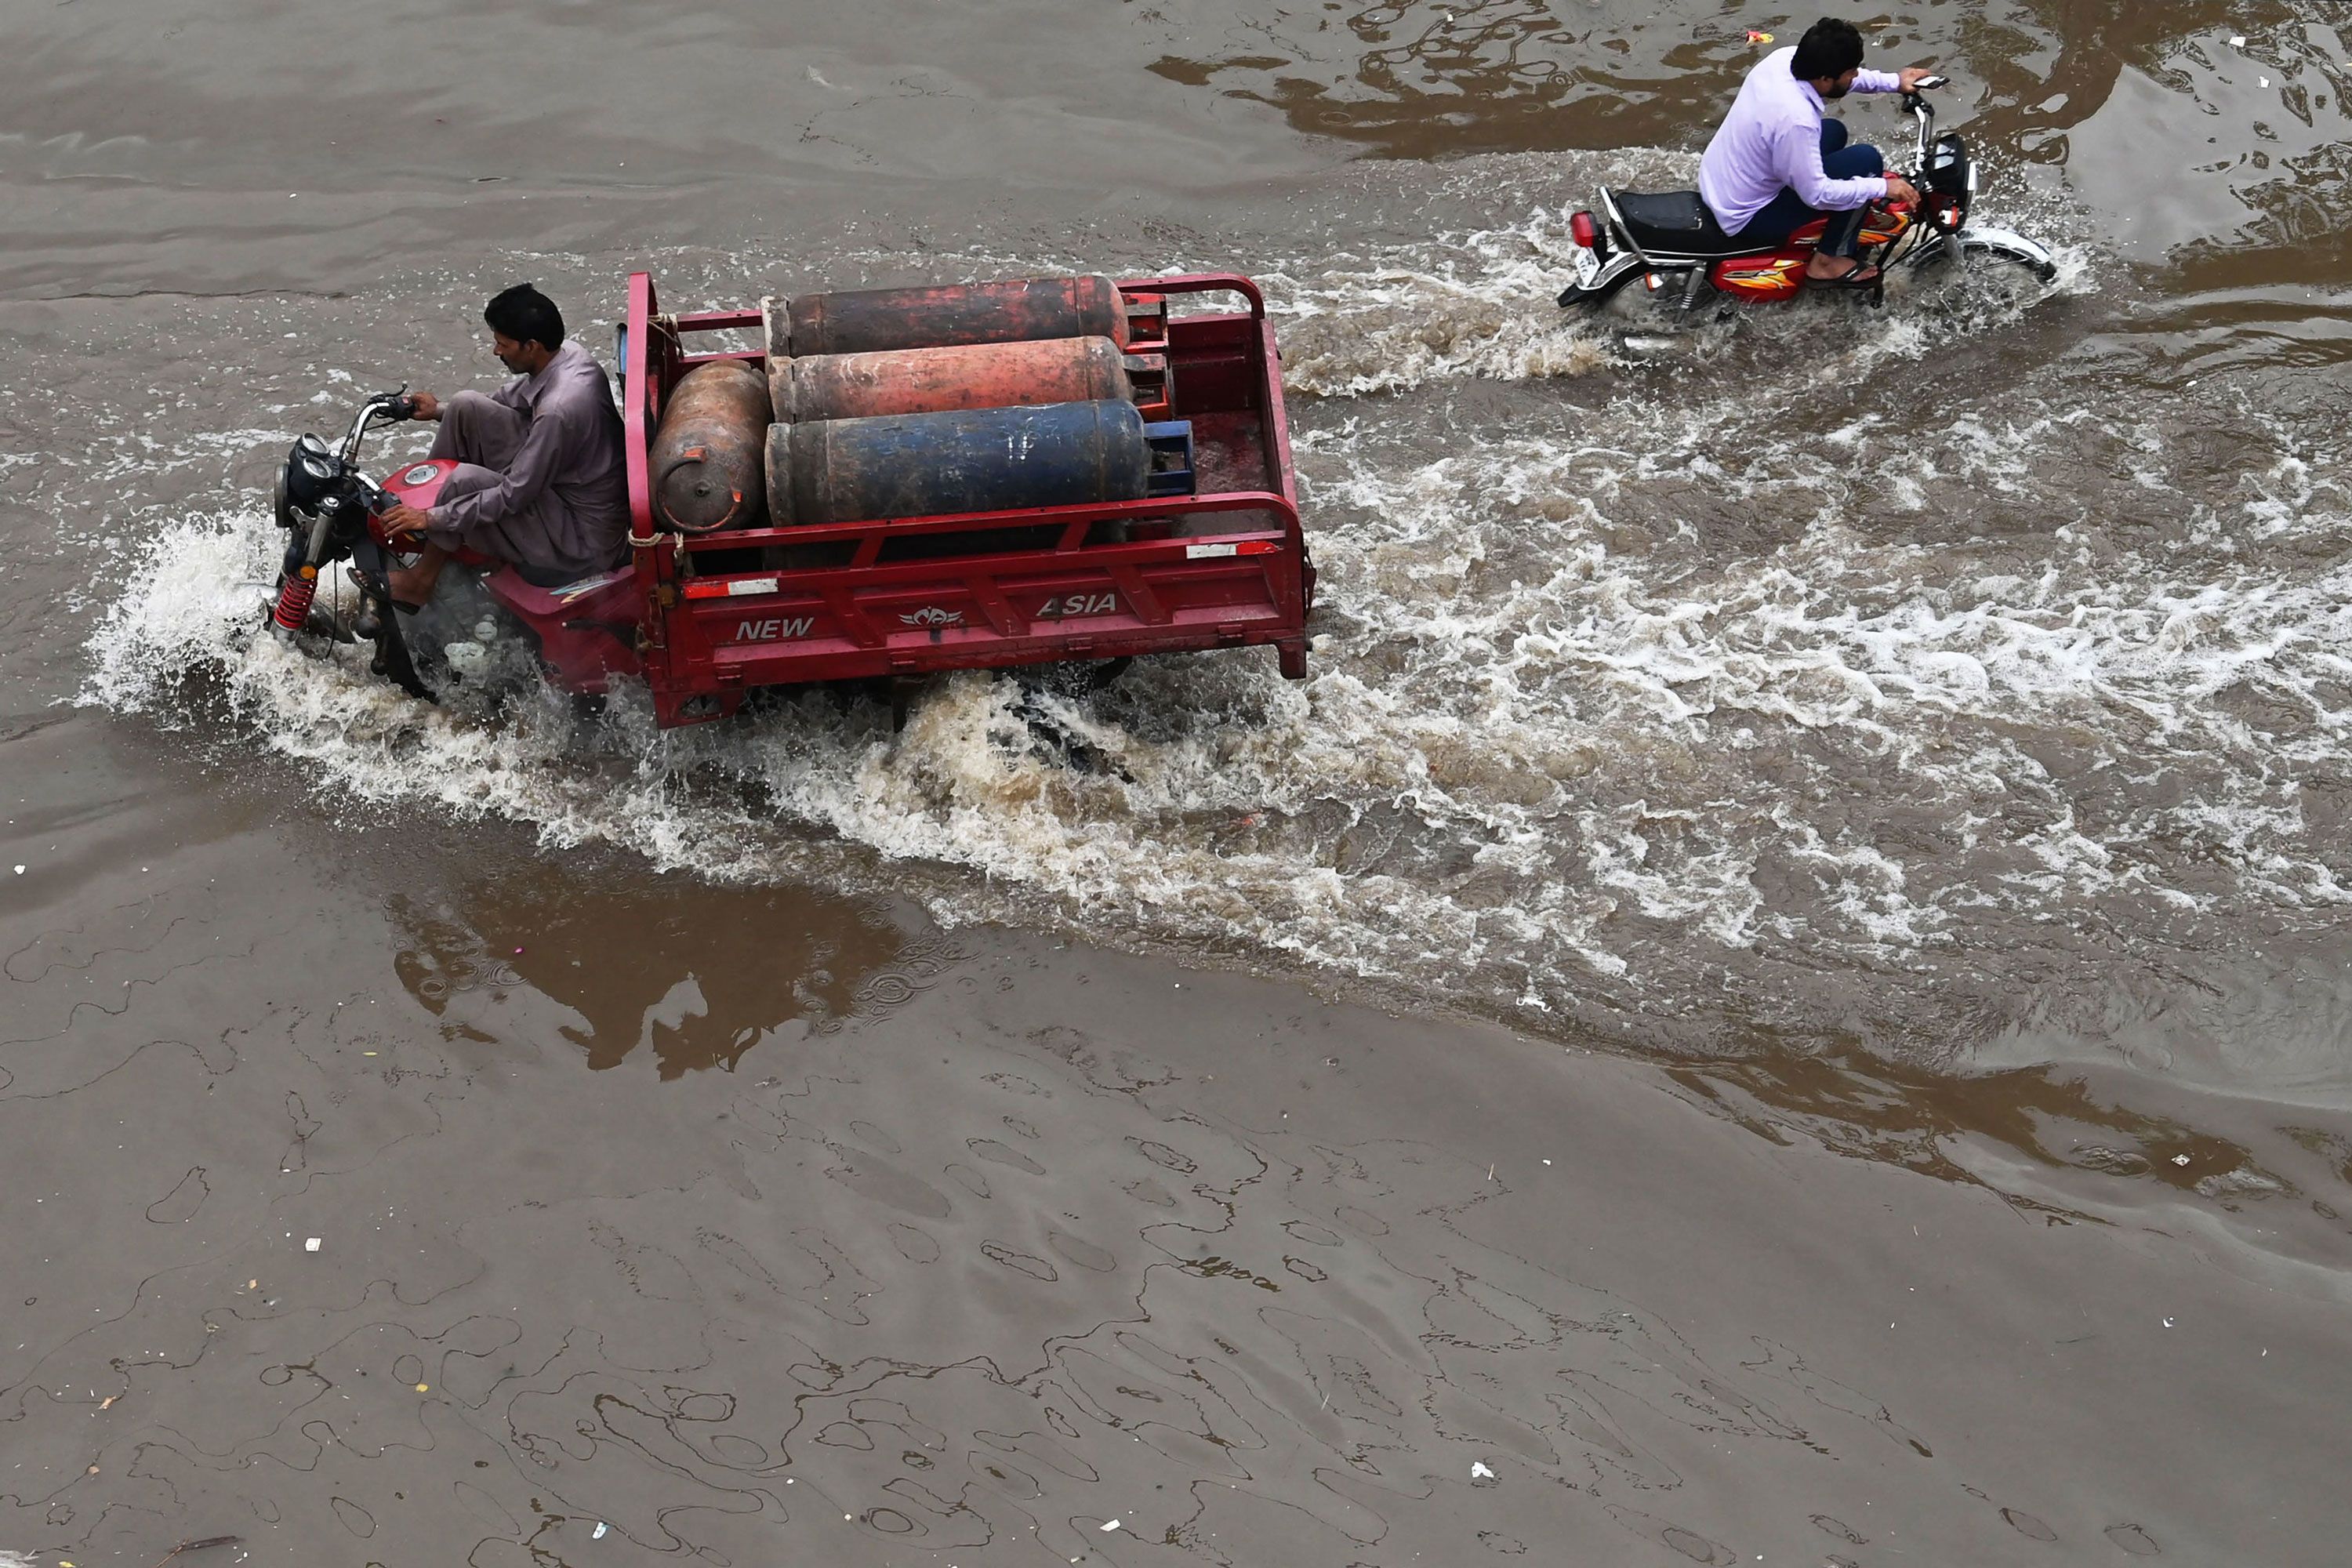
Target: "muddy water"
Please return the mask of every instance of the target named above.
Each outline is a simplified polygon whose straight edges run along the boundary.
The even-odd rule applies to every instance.
[[[2324,6],[1930,4],[1870,18],[1874,46],[1953,73],[1941,107],[1986,163],[1981,213],[2059,251],[2054,289],[1990,269],[1742,320],[1562,321],[1566,215],[1597,183],[1680,184],[1760,30],[1802,26],[1739,5],[868,7],[790,19],[751,6],[172,12],[89,0],[18,18],[0,76],[0,516],[7,1004],[0,1031],[0,1559],[152,1563],[179,1542],[236,1535],[214,1561],[1176,1563],[2341,1561],[2349,1518],[2330,1467],[2345,1393],[2348,829],[2347,18]],[[1307,683],[1246,654],[1165,662],[1077,701],[981,679],[941,682],[895,734],[886,711],[817,699],[665,737],[631,697],[586,717],[503,669],[422,710],[343,662],[250,635],[275,544],[262,498],[287,441],[377,386],[480,383],[478,300],[518,276],[541,279],[599,352],[623,275],[650,266],[671,303],[1066,266],[1250,269],[1276,305],[1322,598]],[[1900,144],[1890,105],[1851,101],[1857,133]]]

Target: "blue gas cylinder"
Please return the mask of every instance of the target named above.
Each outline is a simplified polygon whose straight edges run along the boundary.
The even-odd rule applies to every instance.
[[[984,408],[772,425],[766,435],[767,491],[773,525],[791,526],[1138,500],[1152,492],[1152,452],[1142,414],[1125,398],[1003,408]]]

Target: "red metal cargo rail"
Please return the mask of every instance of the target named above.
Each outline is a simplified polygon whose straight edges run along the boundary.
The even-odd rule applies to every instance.
[[[1166,354],[1173,404],[1155,417],[1192,422],[1197,494],[1103,503],[690,534],[656,531],[647,458],[668,391],[691,366],[719,357],[764,365],[764,353],[716,346],[692,353],[690,339],[761,329],[759,309],[662,316],[648,274],[630,278],[623,396],[635,577],[645,610],[638,652],[663,725],[731,714],[751,688],[1273,644],[1285,677],[1303,679],[1314,575],[1298,518],[1274,331],[1256,285],[1234,273],[1174,276],[1118,283],[1135,321],[1164,325],[1164,342],[1131,342],[1128,352]],[[1164,309],[1170,296],[1238,294],[1247,311],[1172,317]]]

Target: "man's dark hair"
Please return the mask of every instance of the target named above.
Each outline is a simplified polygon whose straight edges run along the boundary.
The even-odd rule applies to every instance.
[[[483,318],[494,331],[519,342],[538,342],[553,352],[562,349],[565,340],[565,327],[558,307],[530,283],[510,286],[489,300]]]
[[[1823,18],[1809,27],[1797,45],[1790,65],[1792,75],[1800,80],[1810,81],[1825,78],[1834,79],[1861,65],[1864,51],[1862,37],[1854,25],[1843,19]]]

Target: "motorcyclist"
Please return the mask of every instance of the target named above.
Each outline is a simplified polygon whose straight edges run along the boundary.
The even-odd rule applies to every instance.
[[[430,456],[458,461],[429,510],[400,503],[383,516],[386,531],[399,544],[423,544],[416,565],[387,574],[394,604],[414,607],[428,600],[448,552],[462,546],[514,563],[529,581],[555,586],[611,565],[621,552],[628,528],[623,427],[604,371],[582,346],[566,341],[563,321],[555,304],[530,284],[520,284],[494,296],[484,313],[495,355],[517,378],[492,393],[459,392],[442,401],[430,393],[415,394],[415,417],[440,423]]]
[[[1701,198],[1725,234],[1762,249],[1777,246],[1797,228],[1820,216],[1832,220],[1806,270],[1809,281],[1867,288],[1879,282],[1879,268],[1862,266],[1857,255],[1863,221],[1868,204],[1883,197],[1917,203],[1917,191],[1902,175],[1887,173],[1877,147],[1848,142],[1844,123],[1824,116],[1824,105],[1853,92],[1910,91],[1932,71],[1918,66],[1896,73],[1861,70],[1864,40],[1852,22],[1826,18],[1812,24],[1796,46],[1770,52],[1749,71],[1732,107],[1703,155],[1699,183]]]

